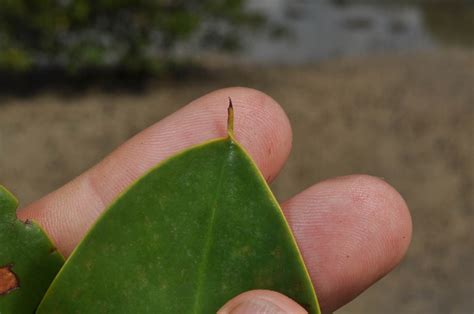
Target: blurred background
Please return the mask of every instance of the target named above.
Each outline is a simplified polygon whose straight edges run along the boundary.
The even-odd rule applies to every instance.
[[[126,139],[203,94],[222,87],[238,85],[259,89],[275,98],[287,112],[294,128],[294,148],[286,167],[273,185],[277,198],[283,200],[314,183],[330,177],[355,173],[366,173],[384,178],[401,192],[410,207],[414,222],[413,241],[406,258],[396,270],[337,313],[474,313],[474,299],[474,1],[388,1],[378,2],[339,0],[210,0],[194,1],[138,0],[1,0],[0,5],[0,182],[13,191],[24,205],[59,187],[97,162]]]

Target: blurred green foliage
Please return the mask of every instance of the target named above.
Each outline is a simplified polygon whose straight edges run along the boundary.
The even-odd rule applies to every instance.
[[[259,27],[265,22],[263,16],[246,8],[244,0],[8,0],[0,0],[0,70],[6,70],[10,72],[24,72],[42,68],[56,68],[63,69],[73,74],[90,68],[118,68],[133,72],[137,71],[158,72],[168,63],[174,61],[176,44],[186,42],[221,49],[234,49],[239,47],[240,33],[245,29]]]

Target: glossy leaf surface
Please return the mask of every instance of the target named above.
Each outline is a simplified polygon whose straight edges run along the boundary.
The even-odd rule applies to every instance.
[[[260,173],[244,150],[231,137],[215,140],[189,149],[167,160],[141,178],[119,197],[101,217],[69,259],[51,286],[39,308],[38,313],[214,313],[227,301],[241,292],[253,289],[269,289],[278,291],[294,299],[312,313],[319,313],[315,294],[300,254],[279,206]]]
[[[33,222],[24,223],[16,219],[17,201],[4,187],[0,186],[0,314],[19,313],[33,313],[37,307],[47,289],[64,262],[63,258],[56,250],[44,232]]]

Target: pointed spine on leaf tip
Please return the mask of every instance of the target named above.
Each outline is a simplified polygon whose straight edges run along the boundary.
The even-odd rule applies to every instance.
[[[229,137],[232,138],[233,138],[234,134],[234,113],[232,101],[230,97],[229,98],[228,114],[227,127],[227,132]]]

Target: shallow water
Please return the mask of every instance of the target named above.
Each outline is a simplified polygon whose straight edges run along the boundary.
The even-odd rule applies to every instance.
[[[253,0],[249,2],[251,8],[263,13],[269,20],[282,25],[287,29],[289,35],[282,38],[276,39],[263,33],[256,34],[248,34],[244,39],[244,49],[239,56],[240,61],[246,60],[262,63],[307,63],[340,56],[356,56],[376,53],[395,52],[432,49],[436,47],[436,43],[426,28],[423,21],[423,14],[419,6],[413,5],[393,6],[365,4],[338,5],[330,1],[319,1]]]

